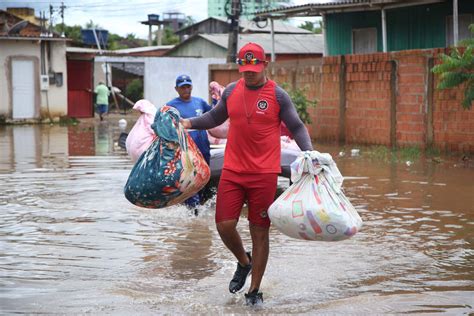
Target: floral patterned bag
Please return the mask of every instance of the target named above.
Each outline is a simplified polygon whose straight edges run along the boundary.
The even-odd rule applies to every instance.
[[[343,178],[331,156],[314,151],[306,151],[291,164],[291,179],[294,183],[273,202],[268,211],[272,224],[280,231],[286,235],[295,238],[308,240],[335,241],[347,239],[354,235],[362,227],[362,220],[354,207],[346,197],[341,189]]]
[[[140,157],[132,169],[124,189],[125,197],[134,205],[147,208],[161,208],[181,203],[201,190],[208,183],[210,176],[210,169],[196,145],[179,122],[180,118],[179,112],[174,108],[167,106],[163,106],[156,113],[152,127],[157,137],[150,146]]]

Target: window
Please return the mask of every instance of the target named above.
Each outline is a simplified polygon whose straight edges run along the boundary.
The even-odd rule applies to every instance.
[[[458,33],[459,41],[470,38],[472,35],[469,29],[469,25],[474,22],[473,15],[471,14],[462,14],[458,16],[458,28],[459,26]],[[448,47],[454,45],[453,22],[453,16],[448,16],[446,19],[446,43]]]
[[[361,29],[352,29],[352,54],[363,54],[377,52],[377,28],[363,28]]]

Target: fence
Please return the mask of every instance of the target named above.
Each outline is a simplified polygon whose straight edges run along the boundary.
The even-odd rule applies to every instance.
[[[464,92],[463,88],[444,90],[436,90],[438,79],[430,70],[438,61],[438,55],[446,49],[429,49],[359,55],[334,56],[307,60],[281,62],[269,66],[267,71],[268,77],[281,84],[285,82],[292,88],[307,88],[306,95],[309,99],[318,99],[317,107],[311,110],[312,125],[307,125],[312,138],[324,141],[337,141],[345,143],[378,144],[396,147],[418,146],[422,148],[434,147],[444,151],[457,151],[474,153],[474,107],[469,110],[463,110],[461,103]],[[236,65],[210,65],[210,79],[225,84],[240,78]]]

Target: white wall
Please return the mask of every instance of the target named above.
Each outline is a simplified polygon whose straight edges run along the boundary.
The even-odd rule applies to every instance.
[[[41,104],[42,108],[47,110],[48,101],[49,101],[49,110],[53,116],[62,116],[67,115],[67,73],[66,50],[65,42],[50,42],[51,46],[51,71],[62,73],[63,77],[63,81],[62,86],[58,86],[55,84],[50,84],[47,96],[49,100],[46,99],[46,92],[41,92],[42,97]],[[46,66],[46,72],[48,72],[49,66],[47,61]]]
[[[226,58],[194,58],[172,57],[145,57],[144,99],[147,99],[156,106],[160,106],[165,104],[170,100],[178,96],[174,88],[175,87],[176,77],[182,74],[186,74],[190,76],[193,82],[193,88],[192,95],[208,101],[209,92],[208,88],[209,80],[209,75],[208,64],[226,64]]]
[[[48,102],[49,100],[49,110],[53,116],[67,115],[67,70],[65,46],[65,41],[60,41],[51,43],[51,66],[53,71],[63,73],[63,84],[60,88],[53,85],[49,85],[48,96],[48,101],[45,93],[39,90],[39,84],[41,69],[40,44],[38,40],[0,40],[0,115],[5,116],[11,120],[12,111],[11,107],[12,105],[11,68],[11,59],[16,58],[26,58],[34,61],[36,81],[35,96],[39,101],[39,111],[43,117],[41,118],[47,118]],[[46,71],[48,71],[48,62],[46,57]]]
[[[12,99],[11,92],[11,57],[21,57],[30,58],[34,61],[36,65],[39,65],[40,55],[40,46],[34,41],[22,41],[0,40],[0,115],[11,118],[11,105]]]

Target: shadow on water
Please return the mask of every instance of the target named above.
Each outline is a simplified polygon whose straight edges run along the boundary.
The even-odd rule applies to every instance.
[[[359,156],[339,156],[340,147],[318,144],[318,150],[332,154],[345,178],[344,186],[347,195],[365,220],[363,230],[350,240],[334,243],[310,242],[288,238],[272,228],[270,259],[262,286],[266,305],[256,310],[244,306],[243,294],[231,295],[226,288],[235,268],[234,259],[223,246],[215,229],[213,215],[216,201],[211,200],[200,209],[199,217],[192,216],[185,207],[179,206],[156,210],[140,209],[124,200],[123,187],[132,165],[125,151],[116,144],[121,131],[113,117],[102,123],[87,121],[75,126],[0,126],[0,271],[0,312],[5,313],[53,313],[192,314],[252,313],[273,314],[358,314],[435,313],[458,315],[474,312],[474,254],[473,250],[474,202],[473,165],[447,156],[440,164],[425,159],[409,164],[369,159],[362,147]],[[249,245],[247,222],[243,217],[239,224],[245,245]],[[129,117],[128,131],[133,124],[133,118]],[[279,185],[286,186],[288,182],[283,178]]]

